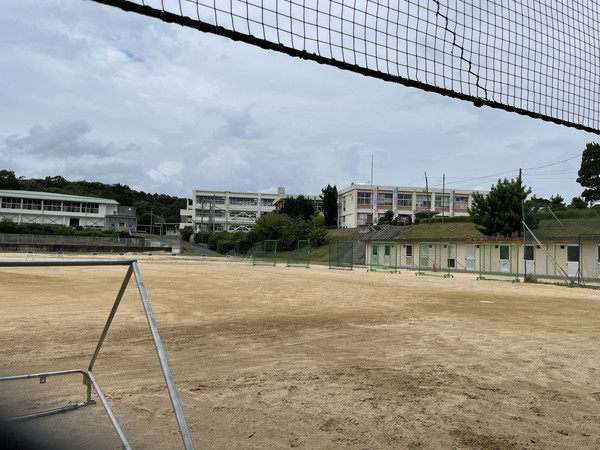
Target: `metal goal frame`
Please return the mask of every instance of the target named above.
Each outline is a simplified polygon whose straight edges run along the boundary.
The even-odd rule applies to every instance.
[[[86,395],[84,400],[78,403],[70,403],[63,406],[12,418],[7,421],[12,422],[33,419],[76,409],[97,403],[92,398],[92,390],[94,390],[122,444],[123,448],[132,449],[93,374],[93,368],[132,275],[135,280],[157,354],[176,419],[183,444],[186,450],[194,448],[170,369],[162,344],[141,274],[136,260],[128,260],[106,261],[99,260],[83,261],[4,261],[0,262],[0,268],[13,267],[45,267],[68,266],[82,267],[87,266],[127,266],[128,268],[96,346],[89,363],[87,369],[75,369],[0,377],[0,382],[30,379],[38,378],[41,384],[45,384],[48,377],[81,373],[86,389]]]

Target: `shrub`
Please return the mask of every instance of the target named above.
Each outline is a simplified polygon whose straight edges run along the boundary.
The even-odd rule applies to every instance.
[[[185,226],[181,231],[180,229],[180,234],[183,240],[188,242],[191,240],[190,239],[194,233],[193,228],[192,226]]]
[[[538,280],[535,274],[531,273],[529,273],[525,275],[524,280],[525,283],[537,283],[538,281]]]

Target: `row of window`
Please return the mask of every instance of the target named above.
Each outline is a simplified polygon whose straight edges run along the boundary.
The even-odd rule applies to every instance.
[[[227,202],[225,196],[199,195],[196,198],[196,203],[210,205],[210,204],[223,205]],[[238,197],[229,197],[229,205],[246,206],[258,206],[259,203],[258,198]],[[273,206],[275,199],[269,198],[260,198],[260,206]]]
[[[3,197],[0,206],[5,209],[37,210],[42,211],[76,212],[81,213],[99,213],[99,204],[95,203],[79,202],[72,202],[52,200],[31,199],[27,199]]]
[[[378,193],[378,207],[393,206],[393,193]],[[415,203],[415,207],[422,208],[429,208],[431,204],[430,195],[428,198],[427,194],[416,194]],[[372,193],[368,191],[359,191],[357,194],[357,204],[371,206]],[[412,207],[413,194],[398,194],[397,203],[397,207]],[[435,200],[435,208],[447,208],[450,204],[450,195],[436,195]],[[454,207],[457,209],[467,209],[469,197],[458,195],[454,197]]]
[[[226,217],[226,211],[219,209],[212,210],[208,209],[196,209],[195,212],[196,217],[206,217],[208,218],[213,217],[218,218],[222,218]],[[233,219],[238,217],[242,220],[247,216],[249,220],[252,218],[242,211],[229,211],[229,217]],[[267,211],[261,211],[260,214],[261,217],[270,213]]]

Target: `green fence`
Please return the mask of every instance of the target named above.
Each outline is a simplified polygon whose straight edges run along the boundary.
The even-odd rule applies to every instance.
[[[355,243],[352,241],[336,241],[329,244],[329,269],[343,269],[352,270],[353,266],[353,250]]]
[[[445,278],[454,276],[450,273],[451,266],[456,262],[451,252],[452,246],[447,242],[422,242],[419,246],[418,270],[417,275],[423,275],[444,277]]]
[[[310,267],[310,240],[299,240],[297,244],[297,248],[288,254],[287,263],[288,267],[294,266],[299,267]]]
[[[264,240],[261,249],[253,254],[253,265],[267,265],[276,266],[277,252],[277,240]]]

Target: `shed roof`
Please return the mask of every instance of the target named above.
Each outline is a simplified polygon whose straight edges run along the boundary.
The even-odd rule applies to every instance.
[[[0,197],[24,198],[31,199],[54,200],[60,201],[83,202],[104,203],[102,204],[120,205],[117,201],[110,199],[62,194],[47,192],[28,191],[20,190],[0,190]]]
[[[403,241],[434,241],[438,240],[449,241],[482,241],[486,240],[503,241],[519,240],[523,238],[515,237],[487,236],[480,232],[475,223],[469,222],[450,222],[448,223],[428,223],[415,225],[397,234],[393,239]],[[577,240],[580,235],[600,235],[600,217],[597,218],[578,218],[560,219],[560,222],[555,219],[542,220],[533,232],[539,240]],[[527,233],[529,240],[533,238]]]

